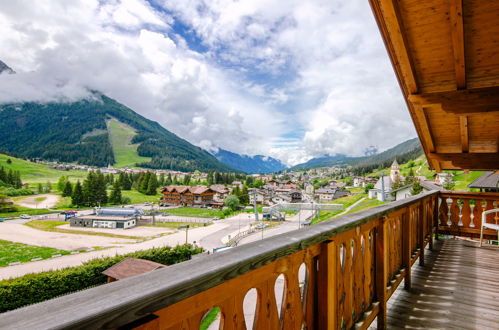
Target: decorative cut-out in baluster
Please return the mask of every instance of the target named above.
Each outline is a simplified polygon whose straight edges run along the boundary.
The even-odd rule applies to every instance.
[[[341,244],[339,249],[339,253],[340,265],[342,273],[344,273],[344,265],[345,253],[345,249],[344,244]]]
[[[299,268],[298,274],[298,278],[300,290],[300,298],[303,306],[305,303],[305,298],[307,293],[309,277],[308,271],[307,267],[305,263],[302,263]]]
[[[363,234],[362,233],[360,240],[360,244],[361,254],[363,258],[365,255],[365,239]]]
[[[279,318],[281,318],[282,317],[283,305],[285,297],[286,285],[286,278],[284,274],[280,274],[276,279],[275,281],[274,288],[275,296],[277,308]]]
[[[223,329],[223,315],[222,315],[220,307],[214,307],[212,308],[206,312],[201,320],[199,327],[200,330],[211,329]]]
[[[259,298],[258,295],[257,291],[255,288],[251,288],[246,294],[243,301],[244,320],[245,320],[246,329],[253,329],[253,325],[255,321],[257,303]]]

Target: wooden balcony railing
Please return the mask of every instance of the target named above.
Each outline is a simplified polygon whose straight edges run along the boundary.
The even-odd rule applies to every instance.
[[[439,196],[439,217],[438,232],[442,234],[471,237],[480,237],[481,222],[482,212],[490,209],[499,208],[499,193],[484,193],[462,192],[441,192]],[[484,238],[497,239],[497,232],[489,229],[484,229]],[[494,214],[485,215],[487,223],[495,223]]]
[[[243,308],[243,302],[247,292],[256,290],[257,294],[253,325],[254,329],[312,329],[367,328],[377,316],[379,327],[385,327],[387,301],[404,278],[406,288],[411,284],[411,266],[419,256],[420,263],[424,263],[424,247],[428,242],[432,247],[432,236],[437,223],[439,194],[435,191],[339,218],[335,220],[269,238],[219,253],[175,265],[138,276],[104,285],[3,314],[0,318],[0,327],[28,329],[63,328],[115,328],[123,326],[145,329],[198,329],[203,316],[215,305],[221,309],[221,329],[245,329],[246,324]],[[282,274],[285,280],[282,301],[277,301],[275,291],[276,279]],[[305,269],[306,276],[299,285],[300,268]]]

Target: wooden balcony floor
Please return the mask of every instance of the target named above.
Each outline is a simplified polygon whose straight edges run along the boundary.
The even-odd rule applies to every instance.
[[[418,328],[433,329],[499,329],[499,249],[495,246],[484,246],[479,249],[477,241],[456,240],[448,239],[435,242],[433,251],[426,250],[424,267],[419,266],[417,261],[412,268],[412,288],[408,291],[401,285],[388,302],[388,329],[396,329],[405,328],[414,329]]]

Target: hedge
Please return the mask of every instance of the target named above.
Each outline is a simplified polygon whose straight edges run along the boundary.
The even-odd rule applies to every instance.
[[[102,274],[103,271],[127,257],[139,258],[153,261],[166,265],[170,265],[190,259],[193,254],[201,253],[204,249],[187,244],[173,248],[169,247],[155,248],[113,257],[109,257],[91,260],[80,266],[65,268],[65,269],[29,274],[21,277],[10,279],[0,281],[0,313],[43,301],[106,283],[107,277]]]

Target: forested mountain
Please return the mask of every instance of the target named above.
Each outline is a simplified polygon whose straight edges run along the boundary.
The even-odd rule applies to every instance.
[[[234,170],[218,161],[215,157],[204,150],[191,144],[165,129],[156,122],[146,119],[132,110],[110,98],[97,92],[93,92],[93,98],[70,103],[54,102],[42,104],[33,102],[0,104],[0,149],[22,157],[35,158],[100,166],[116,163],[109,137],[106,121],[113,118],[133,128],[137,133],[130,142],[137,145],[138,156],[151,157],[151,161],[136,164],[141,167],[171,169],[185,171],[199,170],[204,171],[232,171]]]
[[[247,173],[249,174],[253,174],[257,173],[262,174],[272,173],[280,171],[287,167],[278,160],[274,158],[261,155],[250,156],[246,155],[242,155],[228,151],[220,148],[217,152],[213,153],[216,158],[223,163],[228,166]]]
[[[423,153],[421,144],[418,138],[414,138],[399,144],[394,147],[373,156],[357,157],[351,157],[340,154],[333,156],[326,156],[312,159],[305,163],[294,166],[291,170],[302,170],[314,168],[327,167],[346,165],[351,165],[358,171],[362,169],[360,172],[368,171],[368,169],[373,169],[380,166],[383,167],[389,166],[396,157],[399,162],[404,162],[417,157]]]

